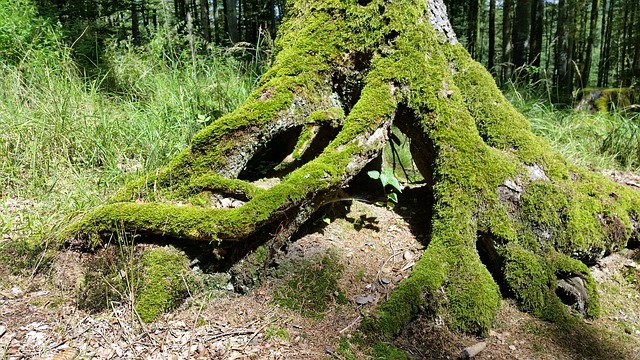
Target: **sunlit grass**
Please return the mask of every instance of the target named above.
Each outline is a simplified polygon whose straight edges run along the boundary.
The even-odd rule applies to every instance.
[[[49,51],[25,51],[19,64],[0,63],[0,213],[0,229],[21,237],[45,233],[68,216],[102,203],[128,179],[159,167],[187,146],[195,133],[219,116],[232,110],[248,96],[257,77],[248,75],[243,63],[212,50],[206,55],[198,55],[195,62],[181,60],[186,54],[171,57],[164,53],[165,43],[169,40],[158,34],[158,40],[143,48],[136,48],[125,42],[109,47],[102,75],[89,78],[81,76],[67,46],[58,42],[54,57]],[[32,200],[36,205],[21,206]]]

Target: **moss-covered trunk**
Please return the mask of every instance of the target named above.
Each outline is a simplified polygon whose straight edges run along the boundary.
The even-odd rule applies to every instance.
[[[99,246],[101,237],[119,229],[149,236],[208,241],[241,246],[267,234],[285,240],[323,204],[330,200],[381,151],[387,140],[390,126],[394,124],[411,138],[413,158],[433,194],[428,243],[410,278],[402,283],[368,325],[386,334],[394,334],[417,313],[429,308],[444,316],[452,327],[475,332],[487,332],[503,295],[516,297],[523,309],[548,319],[565,314],[561,298],[589,317],[598,314],[598,294],[587,266],[607,253],[626,246],[638,233],[639,195],[565,161],[531,132],[528,122],[504,99],[488,72],[457,44],[441,0],[291,0],[277,40],[275,61],[245,104],[197,134],[189,147],[166,166],[126,186],[109,203],[90,212],[67,229],[63,237],[88,240],[90,245]],[[255,182],[261,178],[273,178],[269,187]]]

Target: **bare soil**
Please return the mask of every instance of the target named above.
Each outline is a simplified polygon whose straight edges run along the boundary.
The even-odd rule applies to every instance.
[[[336,252],[343,269],[338,286],[347,298],[347,303],[340,303],[335,296],[321,318],[303,317],[299,311],[278,305],[273,295],[286,279],[280,276],[267,276],[258,288],[243,296],[226,290],[211,289],[194,294],[177,308],[150,324],[143,324],[132,310],[132,296],[99,313],[90,313],[75,307],[76,288],[89,254],[66,251],[57,254],[52,266],[45,272],[33,272],[29,268],[17,276],[7,263],[0,263],[0,358],[5,359],[298,359],[345,359],[348,354],[360,360],[372,357],[355,345],[345,346],[366,314],[371,313],[398,283],[410,275],[414,262],[420,257],[428,233],[427,214],[413,212],[412,205],[426,200],[418,197],[403,200],[396,211],[360,202],[353,202],[345,217],[333,219],[328,225],[319,224],[289,247],[283,258],[303,258],[330,252]],[[505,299],[490,336],[484,339],[451,331],[438,319],[422,317],[414,320],[395,341],[394,345],[406,352],[411,359],[454,359],[459,357],[464,348],[485,341],[488,347],[474,358],[481,359],[640,359],[640,267],[637,252],[627,250],[604,259],[593,270],[600,289],[603,313],[599,319],[587,321],[579,319],[572,325],[558,325],[542,321],[519,311],[513,300]],[[0,241],[11,241],[9,236]]]

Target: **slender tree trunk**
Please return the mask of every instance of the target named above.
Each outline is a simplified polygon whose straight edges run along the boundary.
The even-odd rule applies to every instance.
[[[210,13],[209,4],[209,0],[200,0],[200,24],[202,31],[203,37],[206,42],[211,42],[212,40],[211,34]]]
[[[518,0],[516,3],[515,19],[517,19],[514,24],[513,39],[513,64],[516,69],[520,69],[527,64],[530,43],[529,40],[531,21],[532,0]]]
[[[233,44],[239,41],[238,25],[236,11],[236,0],[224,0],[225,21],[227,25],[227,31],[230,39]]]
[[[491,73],[495,72],[494,66],[495,56],[495,36],[496,38],[495,23],[496,0],[490,0],[489,5],[489,31],[488,38],[489,36],[488,59],[488,68]]]
[[[616,6],[616,0],[610,0],[607,18],[606,34],[605,35],[605,45],[602,58],[602,62],[601,71],[603,74],[603,79],[601,87],[606,87],[609,85],[609,81],[612,61],[611,56],[611,51],[613,28],[613,22],[614,14]]]
[[[513,0],[504,0],[503,5],[503,16],[502,39],[502,84],[506,83],[511,77],[511,72],[513,67],[512,62],[513,43],[512,42],[512,24],[511,17]]]
[[[568,0],[559,0],[558,7],[558,15],[556,36],[557,40],[555,58],[555,85],[557,93],[555,97],[556,101],[563,102],[569,98],[571,90],[571,82],[569,74],[569,42],[567,30]]]
[[[599,5],[599,0],[592,0],[591,9],[589,31],[588,42],[586,47],[586,51],[584,63],[582,71],[582,87],[589,87],[589,79],[591,71],[592,56],[594,47],[595,39],[597,28],[597,24]]]
[[[528,61],[530,65],[539,68],[541,64],[542,47],[544,27],[544,10],[545,0],[532,0],[531,20],[530,45],[529,57]]]
[[[469,10],[467,22],[468,22],[467,33],[467,49],[473,58],[477,60],[480,49],[479,48],[479,25],[480,15],[479,17],[480,9],[480,0],[470,0],[469,3]]]
[[[634,44],[635,47],[633,65],[633,75],[635,81],[640,81],[640,10],[636,6],[636,11],[637,15],[635,16],[636,20],[635,33],[635,39]]]
[[[213,0],[213,15],[214,23],[213,21],[214,27],[214,41],[217,45],[220,41],[220,35],[219,14],[219,5],[218,0]]]
[[[276,35],[277,26],[276,11],[276,4],[275,0],[269,0],[269,6],[268,4],[269,9],[270,25],[269,30],[271,38],[271,39],[275,39]]]
[[[141,39],[140,38],[139,22],[138,5],[135,0],[131,4],[131,17],[132,35],[132,39],[134,44],[139,44]]]

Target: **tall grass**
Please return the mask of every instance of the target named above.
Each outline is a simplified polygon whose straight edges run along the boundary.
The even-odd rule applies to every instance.
[[[526,89],[511,87],[505,94],[514,106],[528,118],[533,132],[549,141],[553,148],[570,161],[595,170],[612,169],[636,171],[640,170],[640,115],[623,111],[619,109],[606,113],[577,112],[571,108],[559,108],[551,103],[548,96],[543,93]]]
[[[51,225],[60,221],[62,215],[84,210],[102,202],[128,178],[158,167],[187,146],[193,134],[219,116],[233,109],[247,97],[256,78],[248,74],[244,63],[211,48],[205,55],[197,54],[193,63],[191,54],[177,52],[171,45],[172,33],[158,33],[146,47],[135,47],[129,42],[114,42],[108,47],[100,76],[89,78],[83,76],[75,64],[69,47],[58,40],[57,28],[49,27],[46,33],[52,34],[43,48],[37,38],[45,32],[23,36],[14,53],[0,52],[0,183],[0,230],[22,236],[47,231]],[[17,219],[18,214],[31,220]],[[21,9],[18,5],[14,10],[19,14]],[[10,38],[0,36],[2,41]]]

